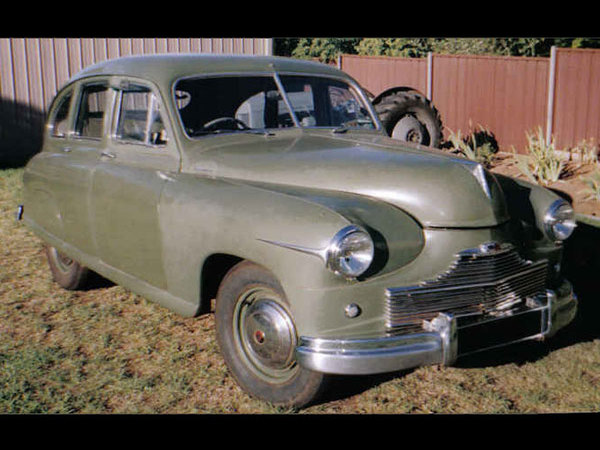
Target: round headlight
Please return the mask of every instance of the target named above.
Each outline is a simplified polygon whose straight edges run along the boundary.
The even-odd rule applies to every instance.
[[[564,200],[560,199],[552,203],[545,214],[544,219],[545,230],[548,236],[553,240],[558,241],[562,241],[568,238],[572,233],[576,226],[576,223],[572,206]]]
[[[364,273],[372,263],[374,252],[374,244],[369,234],[362,229],[354,225],[350,225],[339,231],[333,238],[327,250],[327,266],[330,270],[348,277],[356,277]]]

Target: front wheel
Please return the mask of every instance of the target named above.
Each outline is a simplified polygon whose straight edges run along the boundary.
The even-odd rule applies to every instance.
[[[231,269],[224,279],[217,294],[215,311],[217,338],[223,357],[230,371],[240,386],[251,395],[276,405],[291,407],[303,407],[315,399],[323,390],[326,380],[326,375],[300,367],[295,358],[295,349],[298,341],[294,321],[281,286],[269,271],[251,262],[241,262]]]

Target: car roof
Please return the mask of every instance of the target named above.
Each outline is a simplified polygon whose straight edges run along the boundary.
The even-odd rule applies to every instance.
[[[347,78],[351,78],[346,74],[332,66],[311,61],[280,57],[268,56],[235,55],[217,54],[176,54],[171,53],[149,55],[131,56],[108,60],[89,66],[74,76],[70,81],[97,75],[125,75],[147,79],[159,83],[171,83],[177,79],[196,75],[224,73],[267,73],[280,72],[308,74],[323,74]]]

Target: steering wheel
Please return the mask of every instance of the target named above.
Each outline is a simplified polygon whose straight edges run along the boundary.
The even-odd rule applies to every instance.
[[[215,131],[219,129],[232,130],[246,130],[251,129],[244,122],[236,118],[232,117],[219,117],[204,124],[202,129],[208,131]]]

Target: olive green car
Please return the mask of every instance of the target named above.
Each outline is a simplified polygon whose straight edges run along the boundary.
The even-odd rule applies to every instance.
[[[432,149],[387,138],[362,89],[345,73],[321,64],[282,58],[193,55],[157,55],[111,60],[85,69],[60,90],[50,109],[43,149],[25,167],[23,219],[47,244],[48,261],[56,282],[69,289],[81,287],[89,269],[187,317],[210,311],[215,298],[217,337],[225,362],[241,386],[251,394],[275,404],[304,406],[319,394],[330,374],[375,374],[430,364],[451,364],[462,355],[526,339],[549,337],[574,318],[577,303],[569,282],[561,278],[561,243],[575,228],[572,206],[554,193],[528,183],[489,173],[479,164]]]

